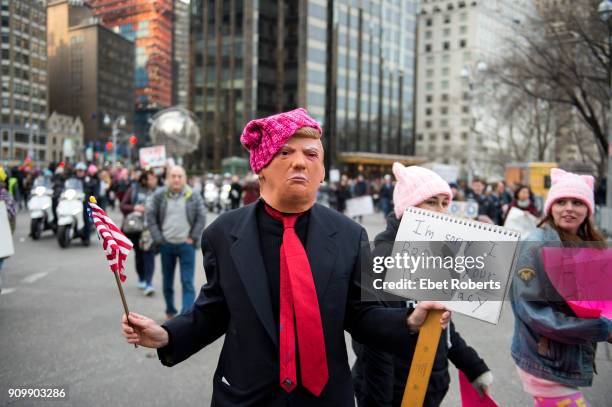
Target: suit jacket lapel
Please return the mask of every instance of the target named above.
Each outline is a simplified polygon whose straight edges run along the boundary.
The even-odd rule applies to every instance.
[[[238,224],[231,233],[237,239],[231,247],[231,254],[248,296],[252,304],[264,327],[270,336],[274,344],[278,346],[277,339],[277,331],[272,310],[271,297],[268,284],[268,280],[261,252],[259,235],[256,217],[256,204],[251,204],[246,210],[243,222]]]
[[[319,304],[322,303],[326,289],[333,272],[338,252],[338,248],[332,237],[337,233],[337,229],[333,223],[325,214],[320,205],[315,204],[311,210],[306,243],[306,250],[316,288]]]

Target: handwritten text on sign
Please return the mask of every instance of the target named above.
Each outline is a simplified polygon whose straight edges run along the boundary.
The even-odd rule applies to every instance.
[[[410,267],[395,263],[386,268],[383,291],[414,300],[440,300],[451,310],[488,322],[497,323],[501,309],[503,297],[507,291],[510,273],[513,267],[515,252],[520,235],[516,232],[500,227],[415,208],[408,208],[403,215],[390,258],[399,259],[410,258]]]

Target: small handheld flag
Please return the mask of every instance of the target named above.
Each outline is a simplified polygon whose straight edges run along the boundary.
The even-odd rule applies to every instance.
[[[88,213],[94,224],[99,238],[102,243],[110,269],[114,273],[126,317],[128,319],[129,311],[121,283],[125,281],[127,276],[123,273],[125,266],[125,262],[129,253],[133,247],[132,243],[116,225],[103,209],[98,206],[95,198],[92,196],[89,198]]]

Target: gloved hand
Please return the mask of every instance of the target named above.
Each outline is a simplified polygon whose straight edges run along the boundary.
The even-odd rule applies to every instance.
[[[477,390],[481,397],[485,394],[489,394],[489,387],[492,385],[494,377],[490,370],[482,374],[471,383],[473,387]]]

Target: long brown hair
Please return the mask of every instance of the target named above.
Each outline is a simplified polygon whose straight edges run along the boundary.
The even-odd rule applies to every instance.
[[[576,235],[568,233],[557,226],[551,213],[550,213],[538,224],[538,228],[544,225],[547,225],[554,229],[558,234],[562,242],[567,243],[594,242],[599,242],[594,246],[602,248],[606,247],[606,239],[602,233],[598,231],[591,218],[587,217],[579,227]]]

